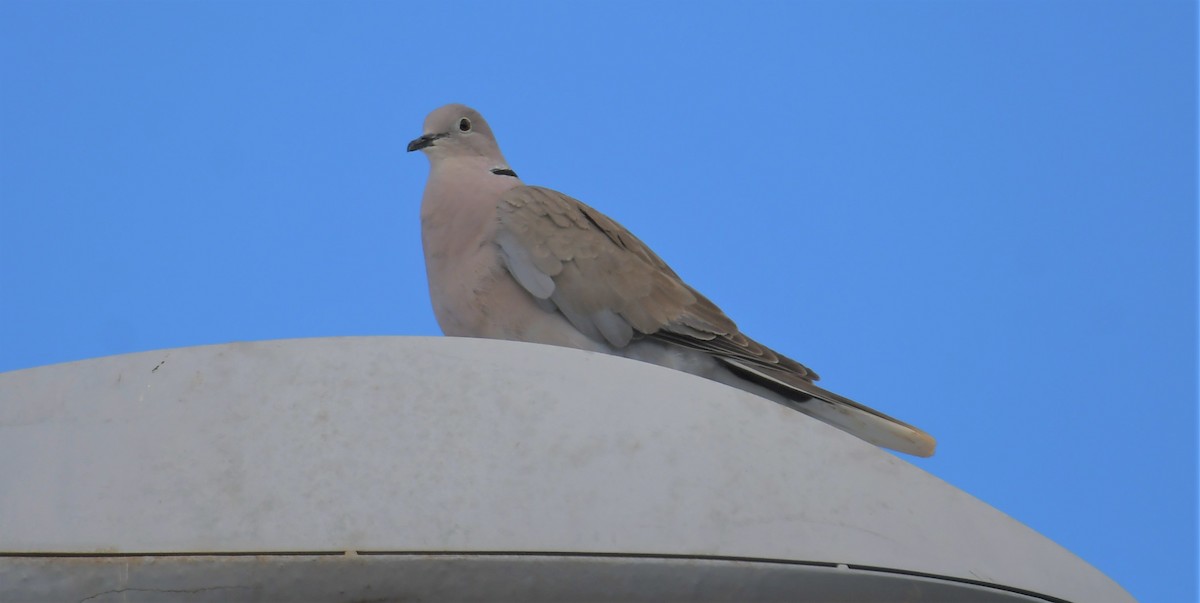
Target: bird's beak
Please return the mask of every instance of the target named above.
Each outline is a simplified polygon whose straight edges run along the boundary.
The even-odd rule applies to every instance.
[[[407,150],[409,152],[420,150],[432,146],[437,139],[443,138],[447,135],[444,133],[439,134],[426,134],[408,143]]]

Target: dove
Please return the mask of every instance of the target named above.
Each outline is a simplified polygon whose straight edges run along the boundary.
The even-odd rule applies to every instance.
[[[439,325],[446,335],[531,342],[611,354],[679,370],[747,391],[791,408],[873,444],[916,456],[932,456],[937,442],[921,430],[814,384],[819,375],[805,366],[747,337],[715,304],[688,284],[643,242],[611,218],[576,199],[552,189],[524,184],[503,156],[493,132],[480,113],[459,103],[438,108],[425,118],[422,135],[408,144],[407,151],[423,151],[431,165],[419,212],[431,303]]]

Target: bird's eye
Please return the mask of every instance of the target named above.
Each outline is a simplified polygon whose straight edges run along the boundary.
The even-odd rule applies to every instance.
[[[463,132],[467,132],[471,130],[472,125],[470,120],[466,118],[462,118],[458,124],[459,130]]]

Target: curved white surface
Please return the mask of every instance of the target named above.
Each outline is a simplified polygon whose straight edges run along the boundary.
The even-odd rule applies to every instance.
[[[1072,601],[1132,601],[1128,594],[1094,568],[1021,524],[903,460],[777,404],[722,385],[647,364],[587,352],[512,342],[443,338],[374,337],[251,342],[130,354],[0,374],[0,553],[329,552],[568,552],[737,557],[841,564],[913,572],[1011,588]]]

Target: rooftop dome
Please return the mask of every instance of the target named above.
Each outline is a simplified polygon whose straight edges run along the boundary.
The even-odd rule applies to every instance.
[[[285,598],[343,601],[413,597],[422,600],[622,600],[1129,601],[1134,599],[1103,574],[1048,539],[900,458],[775,403],[704,379],[635,361],[564,348],[477,339],[394,337],[360,337],[235,343],[122,355],[0,374],[0,600],[165,600],[264,601]]]

